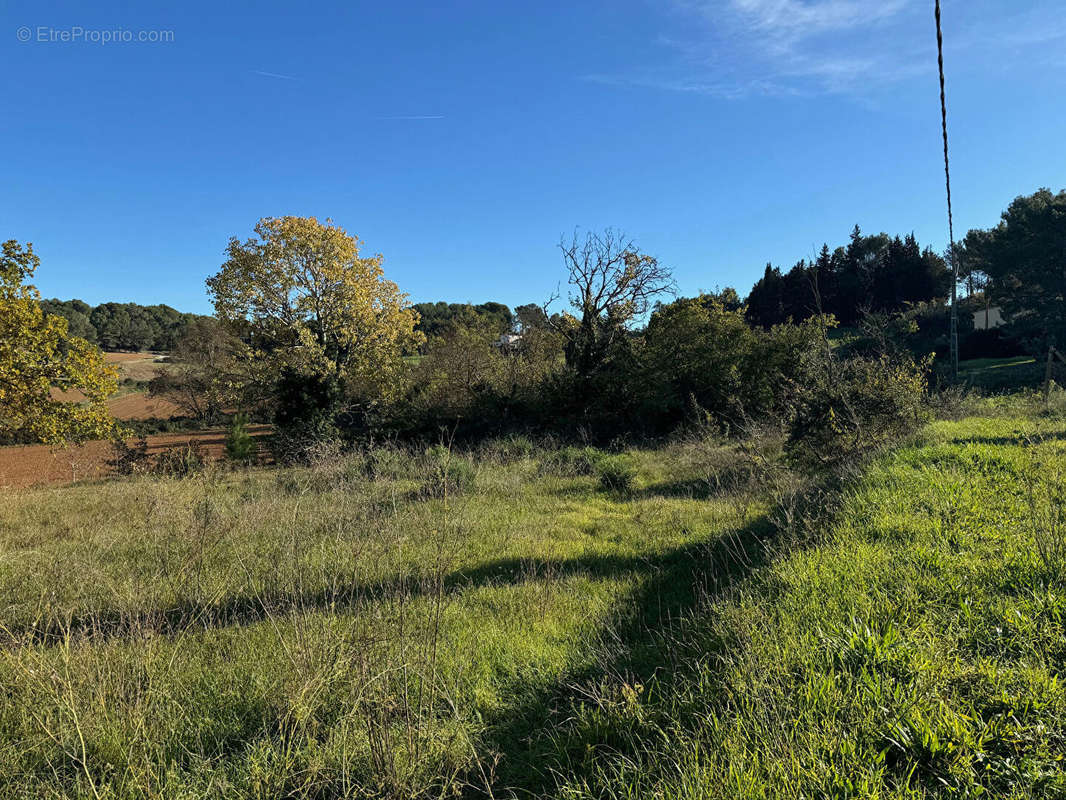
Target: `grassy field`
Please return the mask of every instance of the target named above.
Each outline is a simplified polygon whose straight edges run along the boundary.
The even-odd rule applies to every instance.
[[[810,504],[780,503],[782,481],[748,481],[746,460],[732,444],[696,438],[607,458],[580,450],[550,451],[516,439],[467,455],[377,450],[291,470],[211,471],[185,480],[145,478],[0,494],[0,687],[0,796],[115,798],[450,796],[663,797],[1062,797],[1066,791],[1065,596],[1066,421],[1005,399],[959,421],[933,423],[915,441],[879,458],[820,509],[813,530],[781,530],[782,509],[810,513]]]
[[[975,359],[960,362],[959,367],[960,378],[968,384],[985,392],[1011,392],[1020,387],[1037,388],[1045,381],[1046,365],[1031,356],[1018,356],[1020,357]],[[1061,369],[1057,367],[1055,374],[1061,381]]]

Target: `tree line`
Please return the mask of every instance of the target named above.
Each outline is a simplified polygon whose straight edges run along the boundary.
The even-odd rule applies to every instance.
[[[686,421],[708,422],[727,430],[769,419],[805,420],[809,431],[823,418],[842,433],[870,407],[899,417],[919,396],[926,362],[901,349],[874,357],[875,340],[859,337],[845,350],[828,346],[828,334],[837,323],[830,314],[765,326],[750,324],[743,304],[734,289],[671,300],[676,288],[668,268],[622,233],[610,229],[562,239],[559,249],[568,291],[542,304],[526,304],[511,311],[501,304],[474,306],[433,304],[431,324],[423,326],[417,308],[384,274],[381,255],[363,256],[360,241],[332,223],[304,217],[263,218],[249,240],[231,239],[226,263],[207,281],[217,320],[192,327],[175,352],[175,366],[152,387],[198,414],[221,414],[229,408],[275,423],[274,449],[279,458],[298,458],[321,443],[379,437],[482,436],[523,429],[602,440],[620,435],[661,434]],[[501,342],[500,333],[508,329],[518,336]]]
[[[412,308],[418,315],[416,329],[428,339],[442,335],[450,328],[458,324],[465,324],[477,320],[490,324],[502,334],[512,329],[515,319],[511,309],[505,304],[490,301],[474,305],[469,303],[423,302],[413,304]]]
[[[884,233],[864,237],[856,224],[847,244],[830,251],[828,244],[824,244],[818,256],[812,261],[801,260],[786,273],[769,264],[748,295],[746,316],[751,323],[767,327],[793,320],[798,322],[820,314],[831,314],[844,326],[855,326],[865,313],[897,312],[911,305],[947,299],[951,283],[951,271],[945,259],[928,247],[922,248],[913,234],[892,237]]]
[[[201,315],[180,312],[167,305],[142,305],[134,303],[107,302],[94,307],[78,299],[67,300],[50,299],[40,301],[45,313],[66,319],[69,333],[97,345],[105,351],[168,351],[173,349],[184,334],[189,323]]]
[[[145,306],[134,303],[106,302],[93,307],[79,299],[63,300],[54,298],[40,300],[44,313],[64,318],[67,322],[69,333],[97,345],[106,351],[173,351],[185,334],[190,323],[204,319],[204,315],[182,312],[163,304]],[[488,320],[501,334],[511,330],[516,320],[510,308],[506,304],[490,301],[478,304],[437,302],[422,302],[413,304],[412,308],[418,315],[417,329],[429,338],[441,335],[451,327],[476,319]]]
[[[558,245],[568,291],[542,304],[414,304],[384,273],[383,256],[361,254],[361,241],[327,219],[283,217],[261,219],[250,238],[230,240],[227,260],[207,283],[215,317],[186,319],[174,345],[174,368],[153,384],[152,392],[169,396],[198,418],[222,418],[234,411],[276,424],[279,448],[301,453],[310,442],[386,435],[432,437],[444,430],[471,435],[522,429],[598,438],[667,431],[685,421],[702,420],[727,429],[767,419],[799,426],[808,442],[820,423],[841,435],[869,409],[902,414],[933,364],[930,355],[946,344],[947,318],[942,296],[951,280],[945,261],[912,237],[865,236],[856,228],[847,244],[782,274],[770,267],[744,301],[734,289],[677,299],[670,269],[618,231],[608,230],[563,239]],[[954,255],[975,292],[1004,305],[1009,336],[1024,337],[1035,348],[1063,339],[1063,298],[1066,294],[1066,193],[1041,192],[1014,201],[995,229],[970,232]],[[22,281],[34,272],[36,256],[8,242],[7,293],[48,352],[23,364],[23,349],[7,352],[10,373],[85,352],[74,324],[51,313]],[[92,325],[98,308],[112,320],[125,308],[112,303],[90,310],[70,305]],[[104,386],[96,368],[80,356],[75,373]],[[38,401],[48,395],[47,379],[38,370],[29,394]],[[124,344],[104,325],[95,337],[107,346]],[[76,386],[75,378],[61,378],[55,385]]]
[[[1055,193],[1045,187],[1030,195],[1017,197],[1002,214],[999,223],[991,228],[970,230],[956,253],[964,286],[986,306],[995,305],[1002,309],[1006,323],[1005,332],[1019,341],[1033,354],[1046,354],[1050,345],[1066,350],[1066,314],[1063,309],[1066,298],[1066,190]]]

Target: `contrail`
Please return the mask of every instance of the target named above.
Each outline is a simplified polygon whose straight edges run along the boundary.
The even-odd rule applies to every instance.
[[[259,70],[252,70],[253,73],[264,76],[274,78],[288,80],[299,80],[294,76]]]
[[[425,120],[444,119],[445,115],[398,115],[396,116],[389,116],[375,117],[379,120]]]

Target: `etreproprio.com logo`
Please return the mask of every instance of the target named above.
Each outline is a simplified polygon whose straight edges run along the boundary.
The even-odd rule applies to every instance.
[[[16,40],[25,43],[80,43],[103,44],[152,43],[169,43],[174,41],[174,30],[135,30],[123,28],[88,28],[80,26],[59,27],[47,26],[22,26],[16,29]]]

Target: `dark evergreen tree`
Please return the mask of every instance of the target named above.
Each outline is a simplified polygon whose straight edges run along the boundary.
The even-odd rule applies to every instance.
[[[814,263],[801,261],[784,275],[769,265],[749,296],[747,316],[750,322],[767,327],[790,319],[799,322],[820,312],[834,315],[843,326],[855,326],[867,312],[899,312],[911,305],[944,299],[950,285],[950,275],[945,261],[928,248],[923,251],[913,234],[893,238],[883,233],[866,237],[856,225],[847,245],[832,251],[824,244]]]
[[[782,302],[782,278],[780,270],[767,263],[763,276],[753,287],[747,299],[746,317],[750,323],[768,328],[783,321],[784,317]]]

